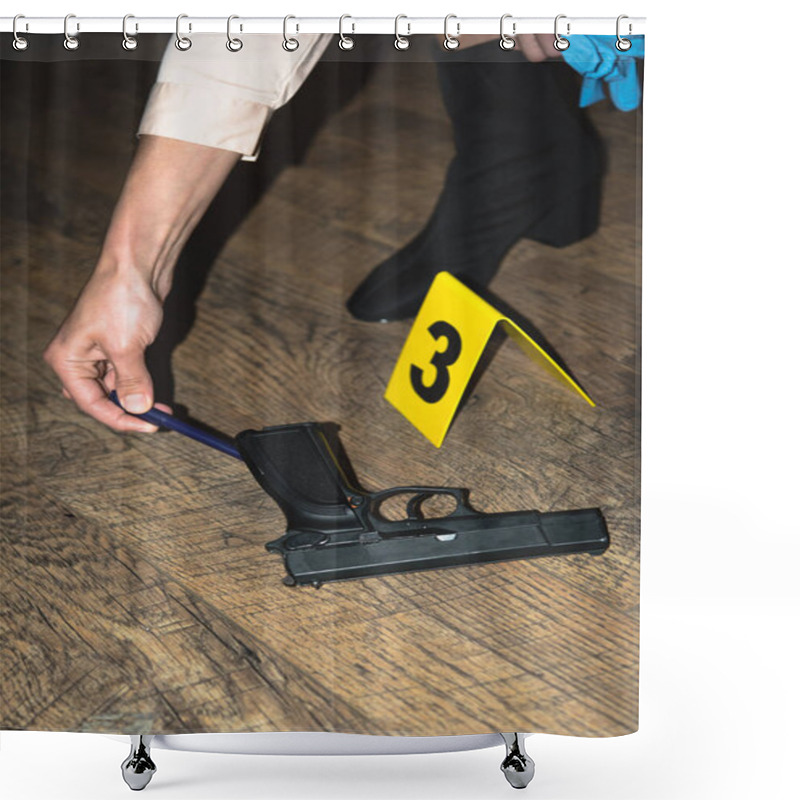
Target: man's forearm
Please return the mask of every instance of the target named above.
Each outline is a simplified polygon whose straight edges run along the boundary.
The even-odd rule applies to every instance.
[[[240,157],[239,153],[157,136],[142,136],[138,149],[114,212],[96,270],[136,269],[146,277],[156,295],[163,300],[170,288],[174,266],[183,247],[219,189]]]

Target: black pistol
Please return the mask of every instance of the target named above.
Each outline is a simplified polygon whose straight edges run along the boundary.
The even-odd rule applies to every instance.
[[[496,561],[581,552],[600,555],[610,544],[605,521],[599,508],[553,512],[523,511],[486,514],[469,507],[468,490],[441,487],[405,486],[370,493],[359,486],[334,427],[312,422],[242,431],[235,438],[238,451],[263,489],[277,502],[287,519],[287,533],[266,545],[267,550],[282,554],[287,572],[285,584],[319,586],[325,582]],[[435,495],[448,495],[455,500],[455,509],[445,517],[425,518],[422,505]],[[409,495],[405,520],[390,520],[381,514],[381,505],[395,495]]]

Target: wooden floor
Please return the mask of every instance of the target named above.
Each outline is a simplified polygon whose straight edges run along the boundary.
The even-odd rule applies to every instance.
[[[365,486],[374,489],[412,483],[471,487],[474,505],[484,511],[602,507],[613,543],[604,556],[573,555],[327,584],[321,590],[285,587],[282,560],[263,549],[286,528],[283,515],[241,464],[174,434],[120,436],[89,420],[64,399],[40,355],[91,269],[134,145],[132,134],[156,65],[86,61],[74,64],[3,65],[2,370],[2,631],[0,727],[14,729],[149,732],[296,730],[423,735],[519,730],[602,736],[636,729],[638,653],[638,220],[639,117],[600,105],[591,114],[608,143],[610,157],[601,228],[592,238],[561,250],[521,240],[490,288],[538,326],[599,405],[594,409],[537,368],[509,340],[502,346],[438,451],[381,397],[410,323],[366,324],[349,318],[342,302],[367,271],[417,232],[435,202],[451,152],[448,124],[431,64],[408,64],[400,80],[389,65],[345,69],[326,108],[308,110],[308,145],[298,153],[285,132],[304,119],[301,107],[277,121],[261,166],[242,166],[181,264],[186,273],[208,274],[191,330],[180,320],[169,335],[182,339],[160,381],[193,417],[230,434],[245,428],[310,420],[338,422],[348,455]]]

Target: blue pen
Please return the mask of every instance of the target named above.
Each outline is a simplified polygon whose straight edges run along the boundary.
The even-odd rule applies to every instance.
[[[152,407],[151,410],[142,414],[136,414],[126,411],[127,413],[142,419],[152,424],[175,431],[238,459],[243,460],[235,445],[173,416]],[[114,390],[109,395],[109,399],[125,411]]]

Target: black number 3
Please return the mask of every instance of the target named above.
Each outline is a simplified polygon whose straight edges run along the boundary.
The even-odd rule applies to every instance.
[[[410,376],[412,387],[422,400],[428,403],[435,403],[442,399],[447,391],[450,381],[450,376],[447,368],[456,362],[461,353],[462,345],[460,334],[454,326],[444,321],[438,321],[429,326],[428,331],[436,341],[443,337],[447,339],[447,346],[445,350],[434,354],[430,362],[436,369],[436,376],[431,386],[426,386],[422,381],[423,370],[414,364],[410,366]]]

